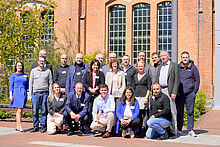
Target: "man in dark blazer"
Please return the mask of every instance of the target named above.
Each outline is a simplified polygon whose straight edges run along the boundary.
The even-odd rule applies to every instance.
[[[71,66],[69,68],[66,80],[66,84],[65,91],[66,95],[68,95],[68,93],[73,91],[75,87],[75,84],[78,82],[83,82],[83,78],[85,73],[89,70],[89,66],[83,63],[83,55],[81,53],[77,53],[75,57],[75,63]]]
[[[68,136],[70,136],[74,134],[74,131],[78,129],[78,123],[80,120],[80,135],[82,135],[88,131],[90,129],[87,127],[88,115],[89,101],[90,97],[87,93],[83,91],[83,85],[81,82],[77,82],[75,86],[75,91],[70,92],[67,97],[67,100],[65,108],[64,117],[66,122],[68,126],[69,131],[67,135]],[[72,119],[74,122],[74,129],[73,126]],[[90,125],[89,123],[88,125]]]
[[[41,49],[39,52],[39,58],[41,56],[45,57],[45,60],[47,56],[47,53],[45,49]],[[52,66],[49,62],[45,61],[45,62],[44,66],[47,67],[51,72],[53,77],[53,73]],[[38,61],[37,61],[33,63],[31,67],[31,70],[37,67],[38,67]]]
[[[177,95],[180,81],[179,76],[179,71],[178,64],[173,62],[169,60],[170,55],[169,54],[167,51],[164,50],[160,52],[160,55],[162,63],[163,64],[159,65],[157,74],[156,79],[156,83],[158,83],[160,84],[162,88],[162,92],[166,94],[170,99],[170,105],[172,116],[172,133],[175,134],[177,133],[177,113],[175,99]]]

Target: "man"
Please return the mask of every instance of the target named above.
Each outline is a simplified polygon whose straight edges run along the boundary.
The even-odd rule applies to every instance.
[[[131,87],[135,88],[134,76],[137,72],[137,69],[128,63],[130,63],[130,57],[129,55],[125,55],[122,57],[122,61],[121,70],[125,72],[125,77],[126,87],[129,86],[133,86]]]
[[[166,129],[167,128],[170,126],[171,122],[170,123],[171,119],[172,116],[170,110],[170,101],[167,95],[164,94],[161,90],[160,84],[156,83],[152,86],[153,91],[153,95],[151,98],[150,103],[151,101],[150,112],[150,117],[148,121],[147,120],[148,129],[146,133],[146,137],[152,139],[153,139],[159,136],[158,140],[159,139],[162,140],[170,138]]]
[[[74,134],[74,131],[78,129],[78,123],[80,120],[80,135],[82,135],[88,131],[87,123],[88,119],[88,115],[89,101],[90,97],[87,93],[83,91],[83,85],[81,82],[77,82],[75,86],[75,91],[70,92],[68,95],[66,104],[65,108],[64,117],[69,129],[67,136],[70,136]],[[72,121],[73,119],[75,128],[73,128],[73,124]]]
[[[102,71],[106,77],[107,72],[110,72],[111,71],[108,63],[107,65],[106,65],[102,67]],[[117,59],[116,53],[110,53],[109,56],[109,64],[111,60],[116,59]]]
[[[51,72],[53,77],[53,73],[52,66],[49,62],[46,61],[47,53],[45,49],[41,49],[39,52],[39,56],[43,56],[45,59],[44,67],[47,67]],[[37,67],[38,67],[38,61],[37,61],[33,63],[31,67],[31,70]]]
[[[169,60],[169,54],[167,51],[163,50],[164,51],[161,51],[160,55],[162,62],[162,64],[158,66],[158,70],[156,78],[156,83],[158,83],[160,84],[162,88],[162,92],[167,95],[170,99],[170,105],[172,116],[172,130],[171,130],[174,136],[177,132],[177,113],[175,99],[177,95],[179,84],[180,83],[179,78],[179,69],[177,63],[175,63]]]
[[[138,61],[142,61],[141,60],[145,62],[146,64],[144,71],[150,75],[150,76],[152,80],[152,74],[150,68],[152,67],[147,63],[146,62],[146,55],[144,51],[140,51],[138,54]],[[136,68],[137,68],[136,65],[137,64],[132,65]]]
[[[85,73],[89,70],[89,66],[83,63],[83,55],[81,53],[77,53],[75,57],[75,61],[74,65],[73,65],[70,67],[69,68],[66,81],[66,85],[65,92],[67,96],[69,92],[73,91],[76,83],[79,82],[83,82],[83,78]]]
[[[52,74],[50,70],[44,66],[45,62],[45,58],[44,56],[40,56],[39,58],[38,56],[38,67],[35,68],[31,70],[29,82],[29,102],[32,98],[33,112],[33,122],[34,128],[30,131],[33,132],[37,132],[39,129],[39,115],[38,113],[40,105],[41,105],[41,109],[40,126],[40,132],[42,133],[46,132],[47,128],[46,130],[47,109],[46,105],[48,95],[51,94],[53,80],[52,79]]]
[[[91,129],[100,131],[105,133],[103,136],[103,138],[107,138],[111,136],[111,133],[112,127],[114,123],[115,103],[114,98],[112,95],[108,94],[108,86],[106,85],[101,85],[100,88],[100,93],[101,93],[94,101],[92,115],[93,113],[93,121],[90,127],[91,127]]]
[[[157,52],[153,52],[151,57],[153,62],[153,66],[151,66],[150,71],[151,69],[152,77],[152,84],[155,83],[156,79],[155,79],[157,74],[158,66],[161,64],[159,54]]]
[[[99,61],[100,65],[100,71],[102,71],[102,67],[104,66],[103,63],[104,59],[104,55],[102,53],[98,53],[95,58]]]
[[[183,125],[184,109],[184,104],[186,104],[186,110],[188,122],[188,127],[187,125],[188,133],[189,135],[195,137],[197,136],[193,130],[194,122],[194,106],[196,95],[197,91],[198,93],[200,82],[200,78],[198,68],[195,66],[193,61],[191,59],[190,61],[190,56],[188,52],[184,51],[181,55],[181,61],[179,65],[180,75],[180,83],[179,90],[180,94],[177,98],[176,100],[177,108],[177,125],[178,133],[182,134],[181,133]]]
[[[67,56],[66,54],[62,54],[60,58],[61,64],[61,65],[55,68],[54,72],[54,76],[53,78],[55,83],[58,83],[61,87],[61,91],[64,95],[65,94],[65,90],[67,75],[69,69],[69,65],[67,65]]]

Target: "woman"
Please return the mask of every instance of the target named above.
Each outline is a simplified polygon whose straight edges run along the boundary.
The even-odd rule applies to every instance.
[[[21,124],[21,120],[23,109],[25,108],[27,100],[28,90],[29,92],[29,86],[28,77],[25,73],[24,75],[24,67],[23,62],[19,61],[18,61],[15,66],[15,72],[11,74],[9,81],[9,89],[10,93],[9,102],[9,107],[12,108],[16,108],[16,131],[23,132],[24,132]]]
[[[106,78],[106,84],[109,88],[109,94],[113,95],[115,99],[116,103],[118,99],[122,97],[122,94],[125,88],[125,76],[124,72],[119,70],[120,66],[119,68],[119,63],[117,59],[113,59],[112,61],[111,59],[109,66],[111,70],[112,68],[112,71],[108,72],[107,71]],[[116,105],[117,107],[117,104]]]
[[[148,118],[148,103],[149,97],[151,86],[151,79],[149,75],[144,70],[145,66],[145,62],[141,60],[137,64],[138,73],[134,76],[135,86],[135,96],[138,101],[140,106],[140,110],[139,117],[141,121],[142,127],[143,128],[139,128],[140,134],[141,132],[143,136],[145,134],[146,128],[147,127],[146,122]],[[146,108],[147,110],[147,111],[145,110]],[[143,119],[144,117],[144,121]]]
[[[140,122],[139,117],[138,119],[139,111],[139,104],[137,100],[135,99],[134,92],[133,88],[130,86],[124,90],[122,98],[119,101],[116,112],[118,120],[117,119],[116,130],[116,134],[118,134],[119,126],[119,124],[122,129],[122,137],[125,137],[128,131],[128,134],[129,132],[131,138],[134,138],[135,134],[134,135],[134,131],[137,127]]]
[[[52,86],[52,93],[48,98],[47,107],[48,107],[47,124],[47,131],[49,135],[55,134],[55,133],[60,131],[61,130],[61,126],[63,123],[64,118],[63,113],[65,109],[66,99],[67,99],[65,95],[61,93],[60,88],[62,87],[59,84],[55,83]]]

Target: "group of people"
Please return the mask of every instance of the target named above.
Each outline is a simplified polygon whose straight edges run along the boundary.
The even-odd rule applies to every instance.
[[[196,135],[193,129],[194,121],[194,105],[197,91],[199,90],[200,79],[198,70],[191,59],[189,53],[185,51],[181,53],[181,62],[178,64],[170,61],[170,56],[168,52],[164,50],[159,53],[155,52],[151,55],[153,65],[151,66],[145,62],[146,56],[144,51],[139,52],[137,65],[130,65],[130,55],[124,55],[121,59],[121,66],[115,53],[109,53],[109,64],[103,66],[104,55],[100,53],[97,54],[95,59],[92,60],[89,66],[83,63],[83,54],[77,53],[75,57],[75,63],[71,66],[67,65],[67,54],[62,54],[60,58],[62,64],[54,69],[53,73],[51,64],[46,61],[46,50],[40,50],[38,60],[32,64],[30,75],[28,81],[28,77],[24,72],[24,66],[22,62],[18,61],[15,66],[15,72],[11,74],[9,81],[10,101],[10,107],[16,108],[17,131],[24,132],[21,125],[21,116],[27,100],[32,101],[33,111],[33,128],[30,132],[35,132],[39,131],[43,133],[47,131],[50,134],[59,133],[66,124],[68,131],[67,136],[71,136],[78,130],[80,130],[79,136],[89,133],[101,133],[103,138],[107,138],[114,134],[119,134],[124,137],[129,135],[132,139],[136,136],[145,136],[151,139],[168,139],[170,136],[182,133],[184,110],[184,103],[186,107],[188,122],[188,134],[195,137]],[[40,126],[39,125],[39,108],[41,107]],[[151,90],[153,95],[149,98]]]

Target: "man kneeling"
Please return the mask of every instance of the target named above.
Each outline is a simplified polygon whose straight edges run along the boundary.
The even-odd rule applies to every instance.
[[[161,92],[161,86],[157,83],[156,83],[152,86],[153,94],[153,95],[150,102],[151,103],[150,110],[150,117],[148,121],[147,120],[148,129],[146,133],[146,137],[152,139],[156,138],[157,137],[161,140],[170,138],[166,130],[166,128],[168,128],[170,126],[172,118],[170,107],[170,101],[168,97],[168,96]]]
[[[78,129],[78,123],[80,120],[80,135],[82,135],[88,131],[87,123],[88,119],[88,114],[89,102],[90,96],[86,93],[83,90],[83,85],[81,82],[77,82],[75,86],[75,91],[70,92],[68,95],[66,104],[65,108],[66,112],[64,112],[64,117],[68,126],[69,131],[67,135],[68,136],[70,136],[74,134],[74,131]],[[73,128],[72,120],[74,120],[74,124],[75,128]]]
[[[100,88],[100,92],[101,94],[96,98],[95,99],[93,105],[93,112],[92,110],[93,117],[93,121],[90,127],[91,127],[91,129],[100,131],[104,133],[106,130],[106,132],[103,136],[103,138],[107,138],[111,136],[111,132],[114,121],[115,105],[114,97],[112,95],[108,94],[108,86],[106,85],[101,85]]]

